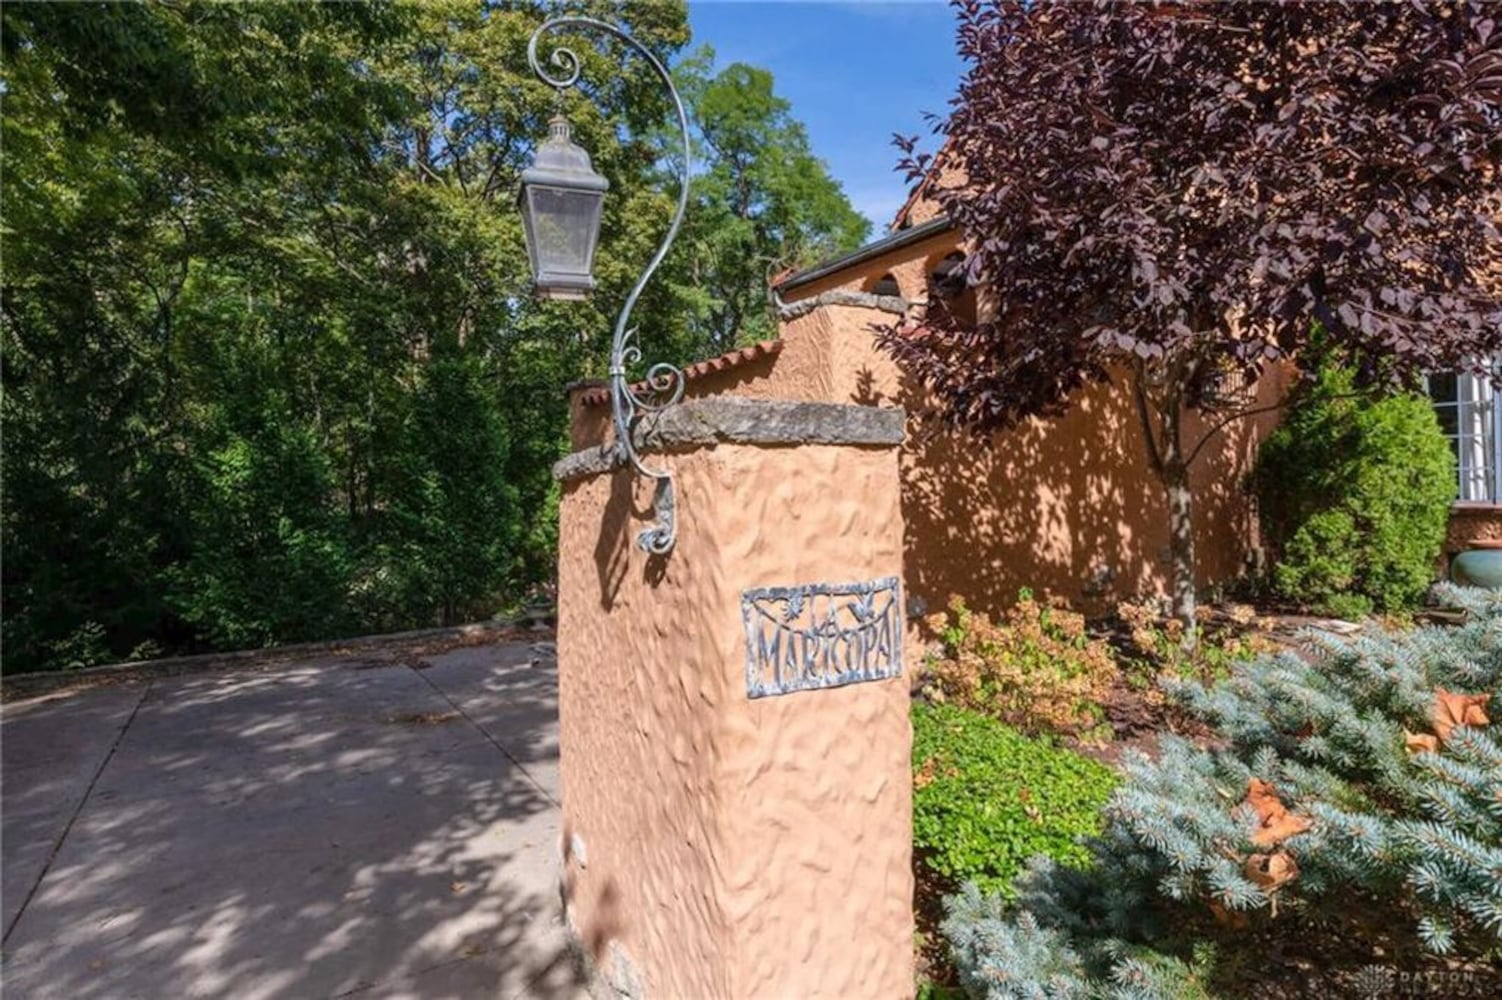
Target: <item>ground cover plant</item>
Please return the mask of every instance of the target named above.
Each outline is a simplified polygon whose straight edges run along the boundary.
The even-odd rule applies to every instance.
[[[1502,740],[1492,723],[1502,671],[1502,602],[1494,594],[1445,588],[1444,596],[1469,612],[1465,623],[1343,639],[1310,633],[1307,650],[1263,656],[1216,683],[1183,683],[1172,695],[1214,730],[1209,746],[1164,736],[1160,757],[1128,757],[1122,781],[1105,808],[1102,834],[1090,841],[1083,865],[1038,859],[1013,887],[1015,902],[973,886],[954,899],[945,928],[962,981],[973,994],[986,997],[1255,995],[1260,982],[1278,996],[1291,966],[1331,977],[1329,987],[1376,960],[1422,969],[1427,956],[1445,955],[1478,984],[1502,987],[1490,962],[1502,949]]]
[[[1085,856],[1079,837],[1100,830],[1100,810],[1116,780],[1114,770],[1058,745],[1047,737],[1031,737],[986,715],[955,705],[918,701],[913,708],[915,915],[918,923],[917,956],[926,997],[938,998],[957,988],[946,941],[938,928],[944,917],[943,900],[968,881],[1005,895],[1031,855],[1040,852],[1061,859],[1082,860]]]
[[[994,893],[1009,894],[1012,881],[1032,855],[1041,853],[1062,861],[1079,862],[1087,858],[1078,838],[1100,830],[1100,809],[1117,781],[1110,768],[1042,738],[1029,737],[982,714],[956,706],[918,702],[913,707],[914,823],[915,848],[927,867],[951,883],[973,882]]]

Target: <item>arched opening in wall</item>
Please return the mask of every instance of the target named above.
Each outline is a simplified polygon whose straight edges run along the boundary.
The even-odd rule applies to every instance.
[[[977,290],[969,285],[966,277],[967,261],[964,254],[954,251],[931,263],[928,269],[928,277],[932,299],[964,325],[974,326],[977,319]]]
[[[866,292],[880,296],[892,296],[896,297],[901,295],[900,288],[894,276],[889,272],[868,282]]]

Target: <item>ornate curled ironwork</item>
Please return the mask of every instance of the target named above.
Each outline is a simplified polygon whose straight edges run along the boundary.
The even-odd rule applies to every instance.
[[[759,698],[901,676],[903,628],[900,581],[896,576],[847,584],[820,583],[746,590],[742,595],[742,616],[746,642],[746,685],[748,698]]]
[[[653,503],[657,524],[638,533],[637,546],[650,553],[661,555],[671,551],[676,539],[674,485],[671,471],[645,466],[632,437],[638,418],[668,408],[682,398],[686,379],[681,368],[662,361],[651,365],[639,389],[632,386],[627,374],[629,368],[641,361],[642,352],[634,342],[637,330],[628,327],[630,316],[647,282],[663,261],[679,230],[687,208],[691,150],[686,110],[666,68],[649,50],[621,29],[601,20],[582,16],[565,16],[548,20],[538,27],[528,42],[528,60],[533,71],[542,81],[562,91],[577,84],[583,63],[573,50],[560,46],[552,50],[548,61],[563,74],[551,77],[538,57],[538,43],[544,34],[566,28],[597,29],[622,40],[646,60],[669,92],[677,114],[682,136],[682,156],[679,197],[673,219],[658,249],[628,295],[614,328],[609,372],[613,422],[617,448],[640,475],[656,480]]]

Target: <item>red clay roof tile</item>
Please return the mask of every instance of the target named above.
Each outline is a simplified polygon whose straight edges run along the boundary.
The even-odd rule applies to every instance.
[[[754,361],[777,354],[782,348],[784,342],[779,339],[767,339],[742,348],[737,348],[720,355],[694,363],[684,368],[685,379],[690,382],[708,375],[739,367]],[[610,394],[608,386],[599,386],[584,391],[580,397],[580,402],[587,406],[603,405],[609,402]],[[638,382],[633,385],[634,389],[640,390],[645,389],[645,382]]]

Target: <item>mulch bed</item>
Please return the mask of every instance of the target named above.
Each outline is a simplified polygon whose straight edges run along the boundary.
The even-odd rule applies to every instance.
[[[917,931],[916,948],[917,978],[919,982],[926,982],[941,986],[958,987],[958,978],[950,960],[948,946],[941,931],[941,925],[945,917],[943,901],[958,892],[959,886],[933,871],[916,853],[913,860],[915,922]]]
[[[1282,1000],[1286,998],[1366,997],[1502,997],[1502,967],[1483,961],[1445,958],[1425,952],[1418,943],[1414,915],[1397,911],[1392,903],[1353,895],[1340,899],[1322,913],[1285,914],[1275,922],[1265,916],[1243,931],[1219,930],[1216,994],[1237,1000]]]
[[[1206,745],[1214,738],[1211,730],[1197,720],[1188,717],[1168,703],[1154,690],[1135,687],[1123,678],[1118,678],[1102,703],[1106,719],[1112,731],[1112,738],[1106,743],[1086,741],[1071,737],[1064,739],[1065,744],[1077,752],[1113,766],[1119,766],[1125,756],[1131,753],[1141,753],[1151,758],[1158,756],[1160,736],[1166,731]]]

